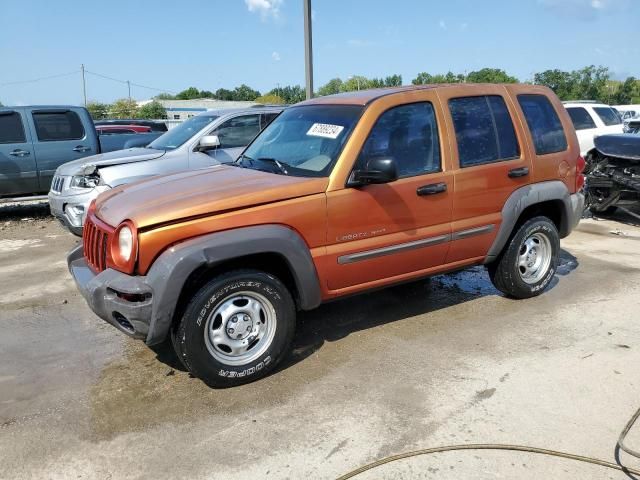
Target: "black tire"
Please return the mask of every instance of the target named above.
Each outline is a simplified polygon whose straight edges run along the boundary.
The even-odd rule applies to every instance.
[[[267,273],[255,270],[235,270],[216,277],[203,286],[190,301],[172,339],[176,353],[188,370],[212,388],[223,388],[235,386],[254,381],[268,374],[282,359],[287,353],[294,335],[296,314],[294,302],[289,291],[279,279]],[[248,346],[247,355],[258,355],[245,363],[237,364],[227,363],[227,361],[244,361],[233,357],[230,348],[223,344],[216,348],[210,336],[205,337],[217,323],[218,331],[222,330],[227,342],[231,344],[241,341],[230,336],[231,327],[236,327],[239,333],[241,327],[237,327],[248,316],[250,324],[274,329],[270,335],[264,334],[264,339],[258,340],[255,347]],[[242,301],[246,298],[258,299],[263,308],[258,316],[248,312],[240,312],[223,321],[221,311],[217,309],[226,305],[236,309],[242,309]],[[219,359],[225,356],[225,351],[221,351],[222,346],[228,349],[229,359]],[[250,336],[245,340],[252,341]],[[250,325],[246,331],[252,330]]]
[[[559,234],[555,225],[549,218],[540,216],[528,220],[519,227],[514,233],[496,261],[489,265],[488,269],[491,280],[495,287],[506,295],[518,299],[530,298],[541,294],[550,283],[554,276],[557,268],[560,250]],[[526,250],[525,242],[545,238],[549,240],[550,254],[549,266],[545,268],[545,261],[541,266],[538,273],[526,282],[520,268],[527,269],[518,265],[521,254]]]

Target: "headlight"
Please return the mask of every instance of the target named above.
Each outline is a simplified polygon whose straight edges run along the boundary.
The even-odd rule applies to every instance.
[[[72,177],[70,184],[71,188],[87,189],[94,188],[99,184],[100,178],[98,175],[83,175],[77,176]]]
[[[129,262],[132,256],[134,244],[133,239],[133,234],[130,228],[126,225],[121,227],[118,234],[118,238],[119,254],[123,261]]]

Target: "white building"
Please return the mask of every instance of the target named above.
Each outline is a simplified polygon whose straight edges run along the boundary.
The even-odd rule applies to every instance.
[[[191,100],[156,100],[166,108],[168,120],[183,121],[203,111],[232,108],[246,108],[257,104],[256,102],[246,101],[227,101],[212,99],[195,99]],[[138,102],[138,106],[145,105],[153,100],[145,100],[147,101]]]

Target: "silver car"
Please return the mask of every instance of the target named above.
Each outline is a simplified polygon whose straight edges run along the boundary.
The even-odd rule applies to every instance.
[[[100,193],[117,186],[157,175],[166,174],[182,170],[193,170],[236,160],[247,144],[282,111],[283,107],[254,107],[246,109],[207,111],[189,119],[159,137],[144,148],[133,148],[87,157],[66,163],[57,168],[48,195],[51,212],[67,228],[76,235],[82,235],[82,228],[89,205]]]

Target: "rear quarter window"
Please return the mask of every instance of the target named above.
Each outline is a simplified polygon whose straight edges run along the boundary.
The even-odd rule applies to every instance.
[[[591,129],[596,128],[596,125],[588,111],[584,108],[580,107],[571,107],[566,109],[570,116],[575,129],[580,130]]]
[[[568,147],[566,136],[558,115],[550,101],[546,96],[537,94],[524,94],[518,96],[518,101],[525,117],[525,119],[531,134],[537,155],[542,155],[565,151]]]
[[[622,121],[616,112],[612,108],[606,107],[594,107],[593,109],[603,122],[607,126],[620,125]]]
[[[78,114],[72,111],[64,112],[34,112],[32,113],[37,135],[39,141],[53,141],[76,140],[84,138],[85,134],[84,128]]]
[[[456,134],[460,166],[467,167],[488,163],[516,158],[520,156],[520,151],[512,121],[504,100],[501,96],[493,95],[489,96],[463,97],[449,100],[449,106]]]
[[[0,144],[15,143],[23,143],[26,141],[25,134],[20,114],[17,112],[7,112],[9,113],[0,112]]]

